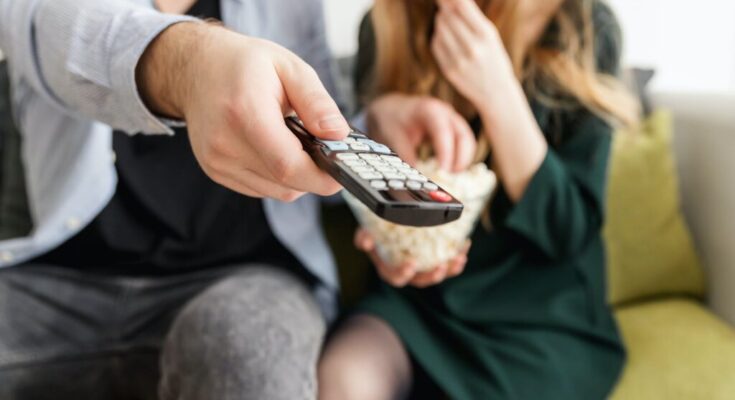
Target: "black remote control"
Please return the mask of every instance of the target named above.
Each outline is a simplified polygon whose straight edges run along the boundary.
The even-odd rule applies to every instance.
[[[458,219],[463,211],[463,205],[451,195],[402,160],[388,147],[370,139],[364,134],[353,128],[348,137],[342,141],[331,141],[318,139],[307,131],[300,119],[291,116],[286,118],[286,124],[300,140],[304,149],[312,158],[319,167],[327,172],[355,197],[363,203],[378,216],[394,223],[413,226],[434,226],[444,224]]]

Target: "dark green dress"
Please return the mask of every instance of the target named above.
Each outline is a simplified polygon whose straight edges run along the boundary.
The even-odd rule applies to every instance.
[[[376,315],[389,323],[400,336],[418,368],[451,399],[593,400],[606,398],[614,385],[624,362],[625,354],[611,311],[606,303],[605,256],[601,235],[607,167],[611,140],[611,127],[585,110],[559,112],[548,109],[531,100],[535,115],[550,144],[550,149],[521,200],[514,205],[501,186],[491,205],[492,231],[478,226],[472,237],[473,242],[466,270],[462,275],[429,289],[395,289],[385,285],[365,299],[358,310]],[[612,72],[617,64],[617,26],[608,9],[598,7],[596,18],[598,29],[599,68]],[[373,51],[370,27],[364,25],[362,40],[361,76],[367,76],[365,59]]]

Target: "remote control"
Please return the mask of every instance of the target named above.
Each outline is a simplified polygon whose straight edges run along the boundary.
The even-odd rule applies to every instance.
[[[289,128],[300,140],[304,149],[312,158],[319,167],[327,172],[355,197],[381,218],[401,225],[420,226],[434,226],[444,224],[458,219],[463,211],[463,204],[402,160],[388,147],[372,140],[362,133],[353,128],[348,137],[341,141],[331,141],[318,139],[308,132],[299,117],[291,116],[286,118],[286,123]]]

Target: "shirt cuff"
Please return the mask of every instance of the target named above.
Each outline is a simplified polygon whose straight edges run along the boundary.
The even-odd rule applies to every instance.
[[[201,23],[199,19],[183,16],[177,16],[155,12],[145,12],[132,12],[127,22],[136,26],[135,32],[138,40],[132,43],[120,54],[114,56],[111,67],[112,87],[121,89],[124,93],[124,98],[132,100],[123,104],[121,112],[131,121],[137,121],[132,125],[135,129],[131,133],[156,134],[174,135],[173,128],[182,122],[163,118],[156,116],[145,104],[137,87],[136,70],[142,55],[154,39],[166,29],[175,24],[185,22]]]

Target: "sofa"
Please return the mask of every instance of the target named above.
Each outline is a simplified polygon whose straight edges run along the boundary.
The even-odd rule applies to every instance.
[[[735,149],[735,94],[660,93],[654,96],[656,106],[670,111],[673,116],[674,137],[673,144],[682,210],[700,258],[705,278],[705,294],[704,298],[673,294],[646,299],[615,307],[616,314],[629,354],[627,366],[612,398],[616,400],[676,400],[735,399],[735,179],[731,174],[735,169],[735,160],[728,150]]]
[[[674,143],[682,208],[702,262],[706,284],[706,296],[689,293],[672,293],[639,299],[615,305],[615,310],[629,354],[628,364],[612,397],[616,400],[702,400],[735,399],[735,177],[735,158],[730,155],[735,146],[735,95],[675,94],[658,94],[653,101],[659,106],[671,110],[674,116]],[[357,225],[346,206],[325,206],[323,216],[328,235],[340,266],[340,277],[343,284],[342,301],[348,307],[356,302],[375,280],[367,259],[353,248],[351,238]],[[0,186],[5,190],[23,190],[23,185],[11,174],[18,166],[16,139],[9,139],[12,126],[8,108],[6,86],[0,85],[0,176]],[[14,211],[0,219],[5,226],[12,222],[9,218],[19,215],[21,204],[14,203],[0,208]],[[19,218],[12,231],[31,229],[22,222],[28,218]]]

